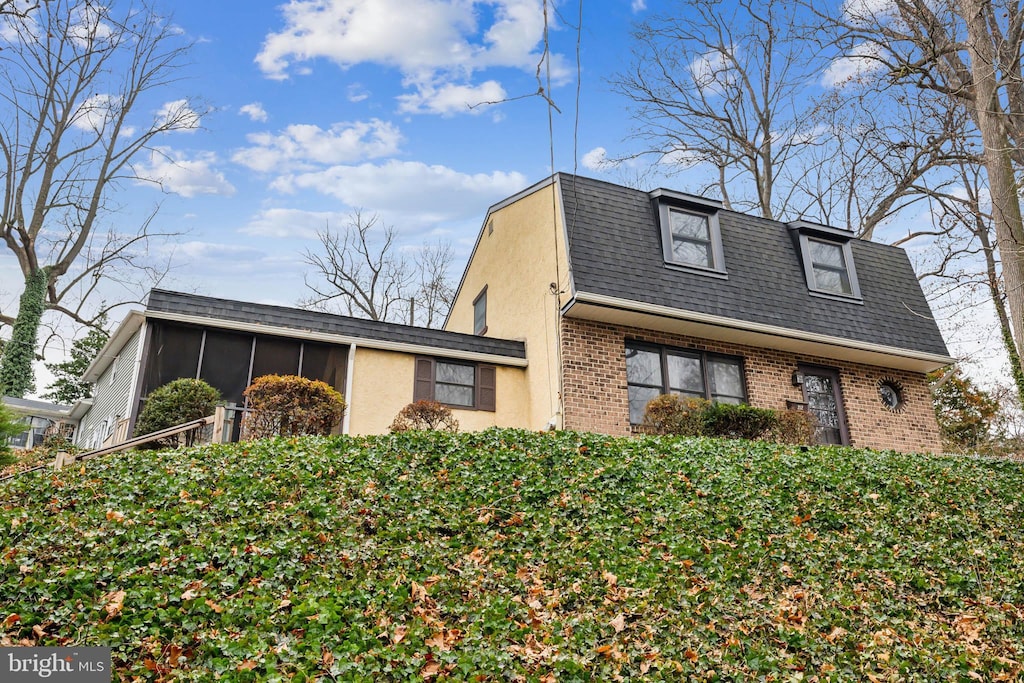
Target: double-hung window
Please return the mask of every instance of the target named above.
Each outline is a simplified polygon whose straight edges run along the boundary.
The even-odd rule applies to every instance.
[[[647,403],[658,395],[671,393],[686,397],[706,399],[717,402],[738,404],[747,401],[743,371],[743,358],[632,342],[626,345],[626,364],[630,420],[631,424],[642,424]]]
[[[664,259],[667,265],[719,277],[725,277],[725,267],[718,215],[719,203],[694,197],[659,191],[657,198]]]
[[[852,295],[853,291],[847,261],[842,244],[808,237],[808,248],[814,287],[813,288],[820,291],[844,295]]]
[[[794,239],[798,247],[808,289],[813,295],[842,300],[847,300],[859,303],[862,299],[853,258],[852,241],[853,236],[850,232],[802,221],[796,221],[789,224],[790,229],[794,231]]]
[[[433,400],[454,408],[458,408],[494,411],[496,400],[496,368],[490,365],[445,359],[420,357],[416,359],[414,395],[413,400]]]

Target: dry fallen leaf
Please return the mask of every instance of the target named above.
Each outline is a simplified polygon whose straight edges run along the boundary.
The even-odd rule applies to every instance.
[[[614,629],[616,633],[620,633],[625,627],[625,618],[623,614],[620,614],[614,618],[610,622],[610,624]]]
[[[108,620],[120,615],[126,595],[125,590],[119,590],[105,594],[102,599],[105,603],[104,607]]]

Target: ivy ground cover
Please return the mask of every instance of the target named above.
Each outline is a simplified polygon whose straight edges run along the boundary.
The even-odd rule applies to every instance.
[[[737,441],[663,438],[612,439],[585,434],[492,430],[469,434],[412,433],[377,437],[306,438],[110,456],[69,472],[26,475],[0,486],[0,645],[109,645],[121,680],[568,681],[650,680],[859,681],[1021,680],[1024,657],[1024,467],[1018,463],[908,455],[837,448],[810,449]]]

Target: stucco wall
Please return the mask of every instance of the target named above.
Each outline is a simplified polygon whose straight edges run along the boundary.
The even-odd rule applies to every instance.
[[[415,355],[357,347],[353,369],[352,394],[348,399],[349,434],[375,434],[386,433],[393,419],[402,408],[413,401]],[[475,431],[494,426],[527,427],[528,418],[525,379],[525,370],[521,368],[496,366],[496,411],[453,409],[462,431]]]
[[[446,328],[451,331],[474,333],[473,303],[483,288],[487,287],[487,336],[525,341],[529,363],[525,376],[527,388],[522,397],[527,417],[522,426],[537,429],[543,428],[559,411],[558,382],[557,329],[560,301],[568,287],[568,269],[564,251],[561,205],[557,200],[552,185],[546,185],[502,208],[492,211],[485,222],[449,317]],[[552,293],[552,283],[560,294]]]
[[[915,452],[940,452],[941,444],[930,395],[924,375],[912,372],[759,348],[580,320],[564,319],[562,329],[564,362],[565,420],[567,428],[618,435],[630,434],[625,357],[626,338],[657,344],[743,356],[749,404],[759,407],[785,409],[787,401],[802,401],[802,389],[792,384],[792,376],[800,362],[836,368],[840,374],[840,384],[852,446]],[[897,414],[887,410],[880,401],[877,383],[884,378],[894,379],[903,386],[905,409]]]

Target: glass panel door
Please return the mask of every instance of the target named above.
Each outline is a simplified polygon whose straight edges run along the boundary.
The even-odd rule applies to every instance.
[[[844,414],[839,389],[839,374],[834,370],[823,368],[803,368],[799,369],[803,379],[803,391],[807,409],[816,420],[816,438],[819,443],[842,445],[848,444],[848,440]]]

